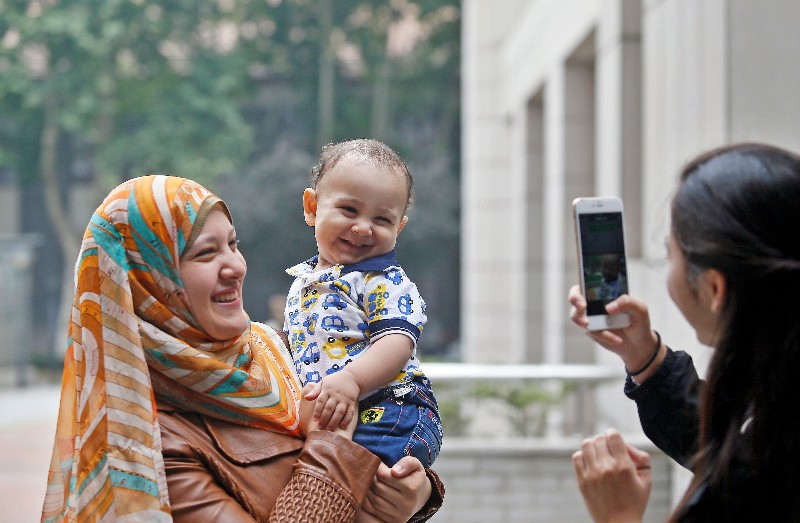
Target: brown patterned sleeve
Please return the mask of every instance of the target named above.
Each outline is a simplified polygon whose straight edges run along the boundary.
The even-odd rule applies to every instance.
[[[423,522],[429,520],[442,506],[445,493],[444,485],[438,475],[432,469],[426,469],[426,473],[431,483],[432,489],[431,494],[427,502],[409,521],[411,523]]]
[[[270,517],[270,521],[276,523],[294,523],[299,521],[310,523],[346,523],[352,521],[357,510],[363,502],[372,482],[380,462],[378,458],[362,447],[346,439],[327,431],[314,431],[309,434],[302,452],[294,466],[290,483],[282,490]]]

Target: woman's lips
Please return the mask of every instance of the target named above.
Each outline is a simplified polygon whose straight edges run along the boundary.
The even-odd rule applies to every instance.
[[[234,301],[239,298],[238,290],[222,293],[216,295],[211,298],[213,302],[218,303],[229,303]]]

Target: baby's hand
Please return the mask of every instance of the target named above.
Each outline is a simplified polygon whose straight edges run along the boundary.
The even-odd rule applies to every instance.
[[[312,400],[316,395],[316,402],[313,414],[313,418],[318,424],[320,428],[334,431],[337,427],[343,429],[347,427],[355,415],[358,398],[360,390],[353,375],[345,369],[335,373],[325,377],[322,382],[316,384],[315,389],[305,397]]]

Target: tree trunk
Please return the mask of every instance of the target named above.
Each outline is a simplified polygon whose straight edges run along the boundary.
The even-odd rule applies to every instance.
[[[319,147],[328,143],[333,139],[334,122],[335,74],[335,66],[331,38],[333,26],[333,16],[331,0],[320,0],[319,9],[321,34],[320,39],[320,54],[318,88],[318,136],[317,140]]]
[[[380,140],[387,140],[391,109],[390,98],[391,75],[392,59],[387,53],[379,67],[378,75],[373,87],[373,94],[371,114],[371,136]]]
[[[60,135],[57,119],[58,114],[55,100],[49,99],[44,104],[44,121],[40,146],[40,166],[44,187],[45,205],[52,227],[56,234],[63,261],[62,278],[57,320],[58,324],[52,354],[57,357],[64,354],[66,345],[67,328],[71,310],[74,285],[73,265],[79,249],[80,235],[70,227],[70,221],[63,203],[57,176],[57,148]]]

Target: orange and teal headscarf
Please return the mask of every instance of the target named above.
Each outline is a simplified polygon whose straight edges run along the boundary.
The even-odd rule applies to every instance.
[[[212,206],[219,205],[228,213],[223,201],[198,184],[185,178],[149,176],[127,181],[112,191],[93,215],[85,233],[76,267],[76,288],[72,308],[57,430],[41,521],[171,521],[155,398],[179,408],[271,431],[299,434],[298,400],[300,387],[293,370],[292,360],[281,339],[269,327],[253,322],[239,337],[225,342],[209,339],[193,316],[180,278],[179,256],[192,242]]]

